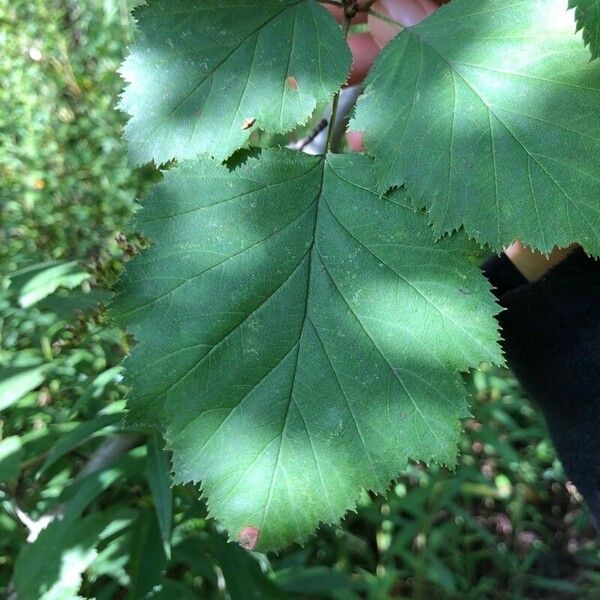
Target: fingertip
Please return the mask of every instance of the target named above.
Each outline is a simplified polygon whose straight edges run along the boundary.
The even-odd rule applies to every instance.
[[[353,34],[347,39],[353,56],[352,68],[349,81],[349,85],[355,85],[361,82],[366,75],[372,63],[378,55],[380,49],[370,33],[364,32],[365,33]]]
[[[374,8],[391,17],[406,27],[410,27],[417,24],[427,17],[433,12],[438,9],[439,5],[432,0],[380,0],[374,4]],[[394,37],[398,34],[399,29],[373,16],[369,17],[369,28],[377,44],[382,48]]]
[[[364,133],[355,131],[348,131],[346,135],[346,139],[349,146],[352,150],[356,152],[360,152],[364,151]]]

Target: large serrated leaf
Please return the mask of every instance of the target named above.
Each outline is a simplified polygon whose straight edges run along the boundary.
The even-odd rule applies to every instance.
[[[418,204],[428,207],[436,233],[442,234],[464,225],[467,233],[499,250],[516,239],[543,251],[577,241],[593,254],[600,254],[600,63],[589,61],[589,56],[575,32],[574,12],[567,10],[567,0],[454,0],[419,25],[400,34],[386,48],[372,70],[351,128],[366,131],[366,146],[376,159],[375,168],[380,190],[404,183]]]
[[[282,150],[269,150],[232,171],[213,160],[203,159],[170,170],[147,198],[135,224],[154,244],[128,266],[112,310],[118,321],[128,326],[139,342],[126,363],[131,419],[159,426],[172,449],[176,480],[201,482],[211,513],[223,522],[232,536],[251,548],[274,549],[307,537],[320,521],[335,522],[353,505],[362,487],[382,492],[410,458],[454,463],[460,418],[468,414],[466,395],[459,373],[485,360],[500,361],[494,313],[498,310],[485,279],[467,258],[470,246],[461,235],[434,243],[424,214],[414,211],[401,190],[384,199],[375,192],[370,159],[362,155],[314,157]]]
[[[329,13],[313,0],[151,0],[147,6],[137,9],[135,14],[139,27],[139,37],[120,71],[128,83],[120,106],[132,116],[125,130],[131,159],[137,163],[153,160],[159,164],[173,158],[192,158],[203,152],[224,160],[244,144],[255,126],[273,132],[286,132],[308,119],[319,102],[329,100],[346,79],[350,70],[351,56],[340,29]]]
[[[584,43],[589,46],[593,59],[600,57],[600,0],[569,0],[569,7],[576,9],[576,15],[577,29],[582,31]]]

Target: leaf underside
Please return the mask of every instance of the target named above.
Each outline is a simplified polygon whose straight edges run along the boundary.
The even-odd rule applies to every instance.
[[[577,25],[577,30],[582,30],[582,34],[584,43],[589,46],[593,59],[600,57],[600,0],[569,0],[569,7],[575,9],[575,14]]]
[[[137,164],[153,160],[159,164],[174,158],[183,159],[206,153],[223,160],[244,145],[253,130],[258,127],[273,132],[287,132],[310,117],[318,102],[328,101],[346,80],[350,69],[351,55],[340,28],[330,14],[313,0],[151,0],[148,4],[135,10],[140,35],[121,68],[121,74],[128,83],[119,106],[132,116],[125,129],[131,160]]]
[[[464,226],[468,235],[499,250],[516,239],[547,253],[554,245],[565,246],[576,241],[592,254],[600,255],[600,118],[600,62],[591,62],[579,35],[575,35],[574,11],[567,11],[567,0],[453,0],[419,25],[404,31],[386,47],[369,75],[364,96],[359,101],[351,129],[366,131],[365,142],[369,153],[375,157],[375,171],[380,191],[403,184],[417,205],[427,207],[436,234],[442,234]]]
[[[376,191],[369,158],[361,154],[313,157],[284,150],[267,150],[232,171],[207,156],[172,169],[147,197],[134,225],[154,243],[128,266],[111,310],[119,323],[126,324],[139,341],[127,361],[130,419],[160,427],[173,453],[173,468],[177,482],[201,482],[211,514],[223,522],[234,539],[250,540],[259,550],[276,549],[309,536],[319,522],[336,522],[355,502],[362,488],[382,492],[410,459],[454,464],[460,419],[468,415],[467,398],[459,372],[485,361],[502,362],[497,343],[496,306],[485,279],[468,259],[472,247],[463,235],[433,243],[425,214],[415,211],[400,190],[383,199]]]

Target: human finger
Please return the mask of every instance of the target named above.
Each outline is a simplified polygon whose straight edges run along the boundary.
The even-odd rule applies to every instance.
[[[373,9],[381,12],[391,17],[406,27],[416,25],[428,16],[438,8],[438,4],[432,0],[380,0],[373,5]],[[398,28],[372,15],[368,16],[369,29],[377,45],[382,48],[394,37],[399,33]]]
[[[348,144],[352,151],[357,152],[361,152],[364,150],[364,146],[363,142],[364,134],[361,132],[348,131],[346,134],[346,140]]]
[[[372,35],[368,32],[351,35],[347,40],[353,55],[352,67],[348,85],[355,85],[363,81],[372,63],[378,55],[380,48],[376,43]]]
[[[423,20],[438,8],[438,3],[431,0],[381,0],[374,5],[374,9],[389,15],[407,27],[414,25]],[[356,80],[360,81],[359,76],[364,77],[371,63],[377,55],[378,51],[398,33],[398,28],[388,24],[380,19],[369,16],[369,27],[371,35],[369,41],[369,55],[362,61],[356,56],[355,61]],[[359,152],[364,150],[364,133],[349,131],[346,136],[348,144],[353,151]],[[440,0],[439,4],[444,2]]]

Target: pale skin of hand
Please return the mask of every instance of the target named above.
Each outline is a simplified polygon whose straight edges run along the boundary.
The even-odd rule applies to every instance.
[[[353,23],[368,22],[370,31],[350,35],[348,40],[353,56],[353,63],[348,85],[354,85],[360,83],[366,75],[371,65],[383,46],[398,33],[398,29],[374,17],[359,12]],[[537,281],[549,270],[564,260],[578,246],[574,245],[564,248],[554,248],[548,256],[534,251],[516,241],[505,249],[505,254],[528,281]],[[389,15],[406,27],[417,24],[435,11],[445,0],[378,0],[372,8]],[[363,134],[359,132],[348,132],[347,139],[349,146],[356,151],[363,151]],[[326,7],[340,22],[343,18],[343,11],[328,4]]]

